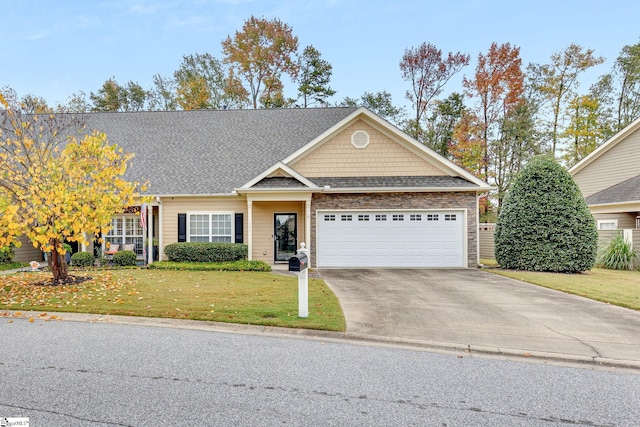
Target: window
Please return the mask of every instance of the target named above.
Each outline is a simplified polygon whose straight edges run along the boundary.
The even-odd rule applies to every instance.
[[[456,221],[457,219],[457,215],[455,214],[445,214],[445,216],[444,220],[447,221]]]
[[[352,221],[352,215],[348,214],[349,215],[344,214],[342,215],[341,216],[341,221]]]
[[[110,231],[105,237],[105,242],[107,242],[111,245],[119,245],[121,251],[125,244],[135,244],[134,252],[139,255],[143,254],[144,231],[140,224],[139,215],[121,215],[113,218]]]
[[[612,220],[598,220],[597,222],[597,226],[598,230],[616,230],[618,227],[618,221],[614,219],[610,219]]]
[[[410,221],[421,221],[422,219],[422,215],[420,214],[411,214],[410,217]]]
[[[362,149],[366,148],[369,143],[369,136],[365,131],[359,130],[352,134],[351,141],[352,144],[355,148]]]
[[[387,215],[385,214],[376,214],[375,219],[377,221],[386,221],[387,219]]]
[[[438,221],[439,219],[439,215],[437,214],[427,214],[426,216],[426,220],[429,221]]]
[[[193,242],[233,242],[233,213],[190,213],[188,216],[188,241]]]
[[[369,221],[369,215],[367,214],[359,214],[358,217],[358,221]]]
[[[402,214],[393,214],[392,218],[394,222],[395,221],[404,221],[404,215]]]
[[[324,215],[324,221],[335,221],[336,219],[335,215],[331,214],[332,215]]]

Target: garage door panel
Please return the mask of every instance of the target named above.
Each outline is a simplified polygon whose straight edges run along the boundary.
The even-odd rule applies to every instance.
[[[317,264],[321,267],[461,267],[465,265],[464,242],[465,234],[463,229],[464,217],[462,211],[445,212],[405,211],[371,212],[343,211],[331,211],[318,215],[317,241]]]

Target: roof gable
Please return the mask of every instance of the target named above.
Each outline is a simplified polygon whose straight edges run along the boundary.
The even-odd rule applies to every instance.
[[[601,145],[575,165],[569,169],[569,173],[573,176],[588,166],[624,140],[634,132],[640,129],[640,118],[637,119]]]
[[[283,160],[283,163],[290,165],[311,179],[315,177],[393,176],[444,176],[459,177],[484,189],[491,189],[489,185],[428,148],[365,108],[359,108],[312,141]],[[369,134],[370,142],[365,148],[357,148],[351,144],[351,136],[357,131],[363,131]]]
[[[577,164],[568,170],[580,188],[584,196],[587,197],[634,177],[640,174],[640,119],[631,124],[599,147]]]
[[[299,189],[303,188],[310,189],[318,189],[316,184],[281,162],[280,161],[242,186],[237,190],[244,190],[262,188],[280,188],[287,189],[292,188]]]

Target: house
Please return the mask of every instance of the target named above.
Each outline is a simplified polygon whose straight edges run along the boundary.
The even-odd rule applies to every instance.
[[[589,207],[597,222],[598,230],[635,229],[640,229],[640,119],[638,119],[603,144],[569,170],[582,192]]]
[[[286,262],[303,241],[310,251],[310,265],[316,267],[474,267],[478,265],[478,196],[491,188],[488,184],[437,154],[365,108],[318,108],[245,110],[94,113],[85,114],[87,128],[105,132],[110,142],[136,154],[126,179],[150,182],[147,193],[153,200],[146,212],[147,233],[140,226],[139,206],[114,217],[113,228],[105,238],[112,244],[134,243],[139,254],[144,243],[150,251],[153,239],[157,240],[162,260],[166,245],[186,241],[208,241],[246,243],[250,259],[272,263]]]

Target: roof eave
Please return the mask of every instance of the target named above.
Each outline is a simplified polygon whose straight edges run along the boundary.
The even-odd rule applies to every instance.
[[[261,188],[238,188],[234,190],[239,194],[260,193],[274,193],[278,192],[280,193],[284,192],[289,193],[312,192],[319,192],[323,190],[321,187],[299,187],[295,188],[287,187]]]
[[[608,203],[592,204],[587,205],[592,213],[608,213],[631,212],[640,212],[640,199],[635,201],[613,202]]]
[[[470,192],[482,193],[497,189],[494,187],[334,187],[325,187],[322,191],[326,193],[399,193],[422,192]]]

